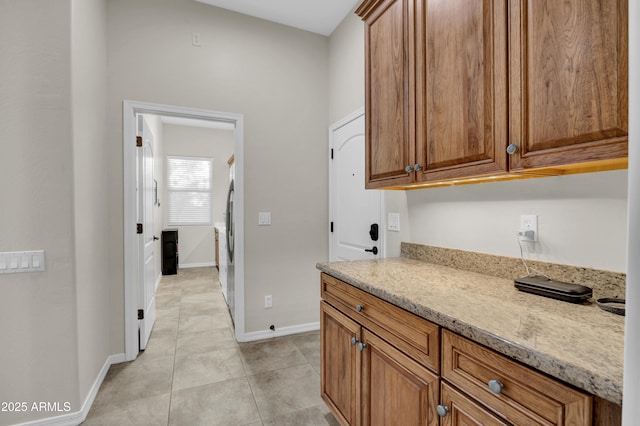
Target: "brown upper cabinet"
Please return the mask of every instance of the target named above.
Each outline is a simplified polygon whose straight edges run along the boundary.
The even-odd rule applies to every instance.
[[[366,188],[421,186],[454,181],[465,182],[495,178],[503,179],[523,176],[550,175],[622,168],[626,167],[628,118],[627,107],[628,84],[627,67],[627,0],[569,0],[561,2],[550,0],[365,0],[355,12],[365,21]]]

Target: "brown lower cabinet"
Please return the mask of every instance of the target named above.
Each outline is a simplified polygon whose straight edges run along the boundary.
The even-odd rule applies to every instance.
[[[434,426],[439,424],[436,408],[439,397],[439,377],[368,330],[363,328],[327,303],[322,301],[321,310],[321,321],[324,331],[322,335],[321,380],[322,396],[342,425],[379,425]]]
[[[536,425],[611,426],[620,424],[621,407],[575,389],[494,351],[438,326],[398,307],[323,273],[321,277],[321,393],[323,399],[341,425],[396,425],[400,426],[423,425]]]

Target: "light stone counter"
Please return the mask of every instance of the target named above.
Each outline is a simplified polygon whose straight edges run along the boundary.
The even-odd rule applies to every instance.
[[[572,385],[617,404],[622,403],[624,318],[601,310],[594,304],[573,304],[521,292],[515,289],[513,280],[491,276],[408,258],[391,258],[378,260],[320,263],[316,266],[319,270],[437,324]]]

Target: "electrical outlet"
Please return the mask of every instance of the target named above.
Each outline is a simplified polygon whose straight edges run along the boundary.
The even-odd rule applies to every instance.
[[[271,308],[272,306],[272,295],[267,295],[265,296],[264,307],[267,308]]]
[[[198,47],[202,46],[201,45],[201,38],[200,33],[196,32],[192,32],[192,45]]]
[[[258,225],[261,226],[266,226],[271,225],[271,213],[269,212],[259,212],[258,219]]]
[[[532,242],[536,242],[539,238],[538,233],[538,228],[537,215],[520,215],[520,226],[517,234],[520,241]]]

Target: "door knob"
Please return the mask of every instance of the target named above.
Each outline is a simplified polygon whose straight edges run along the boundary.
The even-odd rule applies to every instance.
[[[379,254],[378,253],[378,250],[376,246],[375,246],[371,249],[365,249],[365,252],[370,252],[374,254],[375,255]]]
[[[413,167],[411,165],[407,165],[405,169],[406,173],[411,173],[413,171]]]

